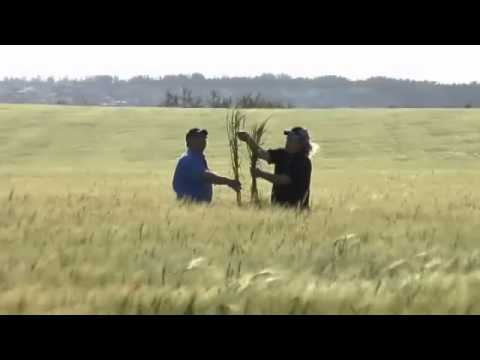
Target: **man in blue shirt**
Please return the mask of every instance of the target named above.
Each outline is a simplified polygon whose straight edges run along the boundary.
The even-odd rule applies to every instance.
[[[173,179],[173,188],[179,200],[186,200],[209,203],[212,201],[212,189],[213,185],[226,185],[238,193],[241,189],[241,185],[238,181],[217,175],[209,170],[207,162],[204,155],[204,151],[206,147],[208,134],[207,130],[195,128],[187,132],[186,139],[187,151],[180,158],[176,167]]]

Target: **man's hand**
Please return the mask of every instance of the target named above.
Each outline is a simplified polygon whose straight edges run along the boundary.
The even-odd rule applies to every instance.
[[[231,178],[227,184],[230,188],[236,192],[240,192],[242,187],[240,182],[236,180],[232,179]]]
[[[255,142],[248,132],[241,131],[237,135],[240,141],[246,142],[251,151],[257,154],[259,158],[264,160],[268,162],[270,162],[270,156],[269,152],[268,152],[263,149],[257,144]]]
[[[237,135],[240,140],[244,142],[248,142],[250,140],[250,136],[247,132],[241,131],[243,132],[238,132]]]

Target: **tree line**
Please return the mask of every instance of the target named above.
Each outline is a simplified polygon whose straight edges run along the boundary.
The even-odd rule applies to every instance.
[[[81,79],[27,78],[4,78],[0,83],[0,103],[29,103],[52,104],[137,106],[196,107],[207,107],[276,108],[300,107],[311,108],[353,107],[480,107],[480,84],[475,82],[468,84],[441,84],[434,82],[391,79],[383,77],[374,77],[366,80],[354,81],[339,76],[326,76],[314,78],[294,78],[287,75],[264,74],[256,77],[234,77],[206,78],[199,73],[190,75],[170,75],[161,77],[139,76],[124,80],[115,76],[101,75]]]

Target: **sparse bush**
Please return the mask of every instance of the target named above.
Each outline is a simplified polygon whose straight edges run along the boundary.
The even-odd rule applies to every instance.
[[[259,92],[255,95],[251,94],[243,95],[237,100],[236,107],[245,109],[260,108],[285,108],[294,107],[290,102],[285,104],[279,101],[268,100],[263,97]]]

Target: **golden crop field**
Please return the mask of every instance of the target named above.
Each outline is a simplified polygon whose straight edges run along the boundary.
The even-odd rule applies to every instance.
[[[480,171],[480,110],[409,109],[359,110],[250,110],[245,112],[251,125],[271,115],[266,141],[270,148],[283,146],[282,129],[296,125],[307,126],[321,149],[313,160],[312,212],[302,215],[268,206],[258,209],[248,204],[250,182],[246,149],[242,148],[243,163],[244,205],[239,209],[233,191],[216,187],[212,206],[186,206],[177,204],[170,184],[177,157],[184,151],[184,133],[191,127],[205,127],[209,130],[208,161],[213,171],[231,176],[230,157],[225,130],[225,110],[191,109],[70,107],[27,105],[0,105],[0,314],[411,314],[480,314]],[[265,199],[269,196],[270,187],[260,180],[260,192]]]

